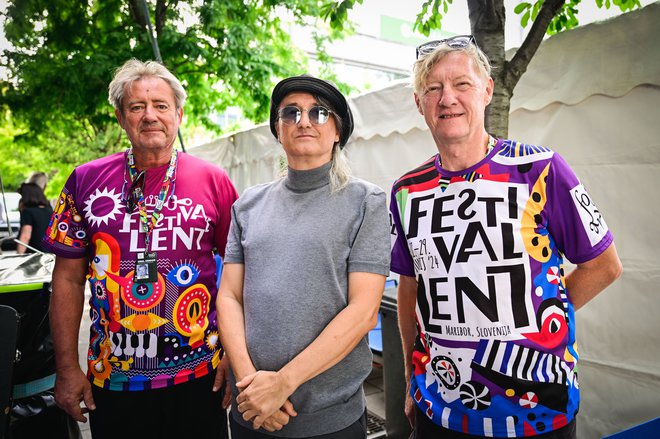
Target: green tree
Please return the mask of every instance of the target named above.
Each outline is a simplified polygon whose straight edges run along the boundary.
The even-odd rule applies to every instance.
[[[115,69],[129,58],[154,59],[141,0],[92,0],[83,2],[66,0],[9,0],[4,16],[6,37],[12,46],[0,55],[0,65],[8,74],[0,83],[0,110],[5,114],[0,149],[5,163],[0,163],[0,172],[14,175],[16,169],[24,169],[27,163],[49,166],[41,170],[54,174],[61,170],[68,174],[72,166],[123,148],[127,143],[114,118],[112,108],[107,101],[107,86]],[[322,0],[149,0],[148,7],[164,64],[181,80],[188,92],[183,130],[198,126],[218,129],[208,116],[222,112],[229,106],[239,106],[248,118],[261,121],[267,117],[271,87],[278,78],[307,71],[306,56],[294,48],[289,35],[290,21],[314,25],[319,23]],[[24,162],[10,171],[4,158],[11,154],[14,164]],[[321,30],[315,40],[321,45],[329,36]],[[47,157],[46,163],[39,163],[41,152]],[[291,17],[285,23],[281,16]]]
[[[501,137],[507,137],[510,103],[514,88],[524,73],[542,41],[545,34],[552,34],[576,27],[579,23],[578,18],[578,11],[581,0],[532,0],[518,4],[514,12],[520,16],[522,28],[530,27],[528,35],[509,61],[505,57],[505,25],[506,21],[504,0],[467,0],[472,33],[479,46],[487,55],[493,67],[494,93],[493,100],[487,109],[486,120],[486,127],[489,132]],[[431,30],[440,29],[444,17],[454,0],[425,0],[416,20],[415,29],[428,36]],[[363,0],[342,0],[323,11],[332,22],[341,23],[356,2],[361,4]],[[638,0],[594,0],[599,8],[614,6],[625,12],[641,6]]]

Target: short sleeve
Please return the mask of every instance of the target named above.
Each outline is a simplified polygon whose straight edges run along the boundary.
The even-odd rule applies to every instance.
[[[89,238],[83,212],[79,207],[76,197],[77,177],[76,170],[69,177],[59,197],[45,234],[43,241],[45,249],[59,256],[67,258],[81,258],[87,255],[89,247]]]
[[[576,264],[586,262],[595,258],[608,248],[613,241],[613,237],[600,211],[586,189],[561,156],[555,153],[549,170],[547,184],[548,203],[550,207],[548,214],[548,231],[566,258]]]
[[[31,210],[27,209],[23,209],[20,214],[20,226],[22,227],[26,225],[32,226],[34,227],[36,223],[35,224],[35,219],[33,214],[32,214]]]
[[[390,217],[391,225],[390,229],[391,237],[391,271],[395,272],[401,275],[408,276],[415,276],[414,267],[400,217],[400,210],[396,194],[393,189],[390,201]]]
[[[389,272],[390,253],[389,248],[389,224],[385,193],[381,190],[368,192],[363,203],[363,217],[355,238],[352,245],[348,260],[348,272],[369,272],[387,276]]]
[[[219,254],[224,259],[228,233],[231,221],[231,209],[238,196],[236,189],[225,172],[221,171],[220,176],[215,189],[216,198],[215,202],[218,214],[218,218],[214,234],[214,244]]]
[[[244,255],[242,243],[242,228],[239,222],[238,217],[239,202],[236,202],[231,208],[231,222],[229,228],[229,232],[227,236],[227,242],[225,251],[224,262],[227,263],[244,263]]]

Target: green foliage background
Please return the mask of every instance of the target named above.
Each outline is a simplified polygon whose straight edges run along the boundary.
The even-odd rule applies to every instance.
[[[8,2],[4,20],[6,37],[13,47],[4,51],[0,57],[0,66],[9,74],[0,81],[0,170],[6,190],[13,190],[33,171],[45,171],[52,177],[47,189],[47,197],[56,197],[66,178],[74,166],[127,147],[127,141],[115,121],[112,107],[107,101],[107,86],[115,69],[129,58],[154,59],[141,0],[93,0],[81,2],[68,0],[13,0]],[[250,120],[259,121],[266,120],[271,88],[281,77],[308,72],[307,57],[293,46],[288,31],[292,22],[307,24],[318,28],[314,39],[324,61],[329,61],[322,48],[326,41],[341,34],[328,28],[320,19],[324,0],[150,0],[148,7],[164,63],[182,82],[188,93],[182,134],[185,142],[190,132],[201,128],[218,132],[218,127],[209,119],[209,115],[222,113],[228,106],[238,106]],[[322,73],[334,81],[330,69]],[[285,23],[281,16],[291,17]]]
[[[33,171],[47,172],[52,179],[46,191],[49,198],[55,198],[74,166],[127,147],[125,136],[115,121],[112,108],[107,101],[107,86],[114,70],[129,58],[154,59],[141,0],[9,0],[3,17],[6,37],[13,47],[0,53],[0,66],[7,74],[0,82],[0,172],[6,190],[14,190]],[[238,106],[252,121],[264,121],[267,116],[270,92],[278,79],[308,71],[307,57],[293,46],[288,30],[293,22],[318,29],[313,37],[323,77],[335,81],[346,94],[352,90],[334,77],[332,60],[323,49],[326,42],[352,32],[347,12],[362,0],[148,0],[148,6],[164,63],[183,83],[188,93],[182,134],[185,141],[194,130],[219,130],[208,116],[221,113],[229,106]],[[510,62],[504,59],[504,0],[469,0],[468,4],[473,33],[499,73],[494,77],[497,93],[487,111],[487,130],[502,135],[507,133],[509,101],[514,88],[545,34],[559,32],[576,26],[578,7],[582,0],[534,0],[520,3],[515,9],[523,27],[531,27],[528,36]],[[438,29],[453,0],[425,0],[417,17],[416,29],[426,35],[433,29]],[[600,7],[615,7],[624,12],[640,7],[639,0],[592,0]]]

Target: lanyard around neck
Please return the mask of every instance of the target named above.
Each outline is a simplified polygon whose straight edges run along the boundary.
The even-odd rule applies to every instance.
[[[168,197],[168,192],[171,196],[170,189],[173,183],[178,160],[178,156],[177,151],[173,149],[171,158],[155,205],[151,217],[147,214],[146,198],[143,190],[136,204],[140,216],[141,230],[145,232],[145,251],[149,251],[150,245],[150,241],[153,230],[160,217],[164,205]],[[131,148],[127,153],[127,160],[132,182],[137,179],[139,173],[135,165],[135,159]],[[146,175],[145,173],[144,180],[146,187]]]

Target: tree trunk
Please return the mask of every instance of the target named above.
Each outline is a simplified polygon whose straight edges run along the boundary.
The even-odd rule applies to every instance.
[[[511,93],[505,85],[505,78],[506,68],[504,47],[505,43],[505,9],[503,0],[468,0],[469,15],[472,32],[481,50],[488,56],[492,68],[491,75],[494,81],[494,92],[492,101],[486,110],[485,125],[488,132],[496,137],[507,138],[508,132],[508,118]]]
[[[147,27],[147,19],[144,15],[142,8],[141,0],[129,0],[128,3],[130,14],[136,24],[137,23],[140,27]]]
[[[492,101],[486,110],[485,125],[488,132],[496,137],[507,138],[509,121],[510,101],[515,87],[541,43],[551,21],[560,10],[565,0],[546,0],[541,7],[526,38],[511,60],[507,62],[505,56],[505,26],[506,20],[503,0],[468,0],[469,14],[472,32],[479,46],[489,58],[492,68],[491,75],[494,81],[494,92]]]

